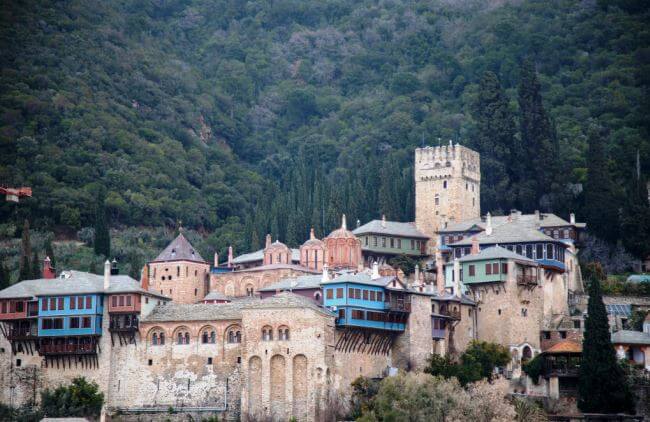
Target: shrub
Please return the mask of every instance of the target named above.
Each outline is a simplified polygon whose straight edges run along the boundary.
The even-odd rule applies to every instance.
[[[104,401],[104,397],[103,393],[99,392],[99,386],[94,382],[90,383],[83,377],[74,378],[70,385],[66,386],[60,386],[54,390],[47,389],[41,393],[41,405],[43,413],[49,417],[69,417],[73,416],[82,417],[99,417]]]

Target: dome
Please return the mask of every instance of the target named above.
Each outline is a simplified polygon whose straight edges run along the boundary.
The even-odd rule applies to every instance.
[[[327,237],[329,239],[339,239],[343,238],[348,239],[356,239],[356,236],[351,231],[347,230],[346,219],[345,213],[343,214],[341,227],[331,232]]]
[[[310,238],[306,241],[304,242],[302,246],[324,246],[324,242],[321,240],[316,238],[314,232],[314,231],[313,227],[310,231]]]

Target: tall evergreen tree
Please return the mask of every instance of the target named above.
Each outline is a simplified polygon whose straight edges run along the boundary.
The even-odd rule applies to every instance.
[[[589,282],[589,291],[588,314],[585,321],[585,328],[583,342],[582,362],[580,366],[578,390],[579,394],[578,405],[582,412],[597,413],[618,413],[632,410],[634,404],[633,399],[624,371],[617,361],[615,351],[612,345],[607,314],[602,298],[600,282],[597,278],[592,278]]]
[[[6,266],[4,261],[0,261],[0,290],[2,290],[10,286],[11,284],[10,276],[10,272]]]
[[[626,200],[621,219],[621,238],[626,249],[631,253],[638,258],[643,259],[650,255],[650,226],[650,204],[648,197],[646,180],[641,173],[639,155],[637,151],[637,162],[627,190]]]
[[[474,117],[477,123],[476,146],[481,156],[481,209],[486,211],[507,210],[513,206],[515,200],[512,196],[511,182],[516,164],[513,159],[513,149],[515,149],[515,125],[514,118],[509,108],[509,103],[496,74],[489,71],[484,73],[480,83],[478,97],[473,109]]]
[[[31,265],[31,279],[38,279],[42,278],[42,275],[40,262],[38,254],[36,250],[34,250]]]
[[[107,216],[105,206],[105,194],[102,190],[98,195],[95,213],[95,219],[94,251],[96,255],[103,255],[107,260],[110,256],[110,252],[111,248],[110,243],[110,236],[109,227],[107,223]]]
[[[559,156],[557,137],[554,132],[553,127],[543,105],[541,94],[541,89],[533,62],[529,60],[524,60],[521,67],[519,91],[520,125],[520,134],[521,138],[516,155],[516,159],[519,164],[518,172],[519,190],[518,204],[526,211],[531,211],[539,208],[540,200],[543,196],[550,193],[555,186],[558,169],[557,165]]]
[[[379,199],[379,209],[380,213],[390,220],[394,220],[400,218],[399,207],[398,209],[400,203],[396,185],[399,183],[399,174],[396,162],[393,157],[387,157],[388,159],[381,165],[380,176]]]
[[[30,226],[29,222],[26,218],[23,225],[21,243],[21,255],[19,267],[19,281],[31,279],[32,272],[32,268],[30,260],[32,252],[30,236]]]
[[[588,137],[589,144],[586,157],[587,167],[587,178],[584,187],[584,211],[586,219],[592,233],[604,240],[610,242],[615,242],[618,237],[619,215],[615,195],[604,148],[604,132],[602,128],[593,125],[589,128]]]
[[[45,252],[46,256],[50,258],[50,264],[52,268],[56,268],[56,257],[55,257],[53,248],[52,239],[50,236],[48,236],[45,243]]]

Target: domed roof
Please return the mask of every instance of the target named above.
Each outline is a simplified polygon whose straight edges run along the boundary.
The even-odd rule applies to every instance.
[[[280,249],[278,248],[284,249],[288,249],[288,247],[283,243],[278,240],[272,242],[270,234],[267,234],[266,239],[265,250],[268,249]]]
[[[340,238],[356,239],[356,236],[351,231],[347,230],[346,219],[345,213],[342,216],[342,222],[341,227],[331,232],[327,237],[329,239],[342,239]]]
[[[311,228],[310,233],[310,237],[308,240],[304,242],[302,246],[323,246],[324,242],[321,240],[315,237],[314,230],[315,229]]]

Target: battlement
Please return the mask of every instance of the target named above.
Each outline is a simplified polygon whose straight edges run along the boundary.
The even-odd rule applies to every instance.
[[[459,144],[454,145],[416,148],[415,153],[415,172],[416,180],[450,178],[455,176],[464,177],[477,182],[480,182],[480,155],[479,153]]]

